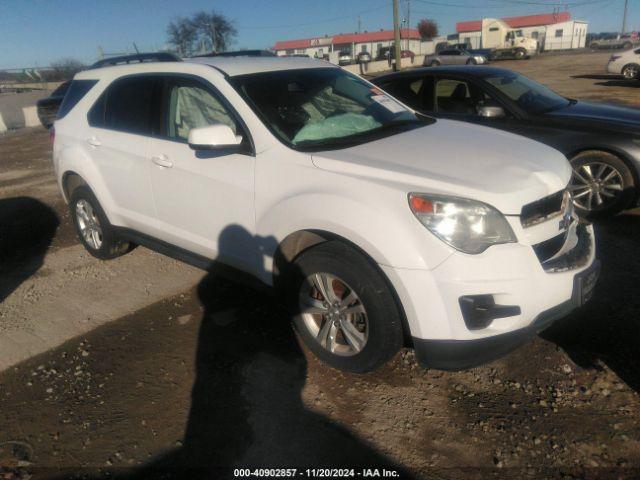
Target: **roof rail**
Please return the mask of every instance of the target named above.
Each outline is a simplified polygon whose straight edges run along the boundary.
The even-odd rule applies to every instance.
[[[277,56],[274,53],[267,50],[261,50],[255,49],[253,50],[242,50],[236,51],[218,52],[214,52],[203,54],[196,55],[191,58],[214,57],[229,57],[240,56],[263,57],[273,57]]]
[[[133,63],[152,62],[178,62],[183,60],[173,53],[165,52],[157,52],[155,53],[147,53],[127,55],[108,58],[103,59],[96,62],[89,67],[89,69],[95,69],[110,66]]]

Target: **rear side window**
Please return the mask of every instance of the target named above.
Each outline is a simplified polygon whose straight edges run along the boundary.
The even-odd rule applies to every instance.
[[[152,118],[154,107],[154,100],[158,82],[158,78],[145,76],[124,79],[116,82],[109,87],[106,93],[104,120],[105,128],[143,135],[150,135],[158,131],[152,124]]]
[[[159,133],[160,118],[157,98],[160,81],[158,77],[145,75],[137,77],[130,77],[118,80],[111,84],[93,105],[88,114],[88,121],[91,126],[143,135],[153,135]]]
[[[69,86],[57,114],[57,119],[61,119],[69,113],[75,106],[91,89],[97,82],[97,80],[73,80]]]

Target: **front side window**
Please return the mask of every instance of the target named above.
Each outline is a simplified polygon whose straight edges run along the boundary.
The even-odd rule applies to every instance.
[[[488,103],[496,103],[481,89],[473,83],[462,80],[444,78],[437,81],[435,90],[436,94],[437,109],[439,113],[470,115],[477,115],[480,107]]]
[[[487,77],[485,80],[499,90],[518,105],[522,109],[530,113],[541,113],[561,108],[566,106],[570,103],[567,99],[557,94],[548,88],[524,76],[510,72],[504,75],[496,75]]]
[[[168,104],[168,111],[166,127],[167,136],[172,139],[183,141],[187,141],[189,132],[193,128],[198,128],[216,124],[223,124],[229,126],[236,134],[237,128],[235,120],[226,107],[207,89],[203,85],[187,80],[177,80],[169,83]]]
[[[358,77],[338,68],[315,68],[309,69],[268,72],[238,76],[229,80],[270,130],[285,143],[297,148],[336,148],[368,141],[425,124],[414,113],[376,87],[370,85]]]

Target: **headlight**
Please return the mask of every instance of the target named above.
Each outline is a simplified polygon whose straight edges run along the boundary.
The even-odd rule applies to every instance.
[[[492,245],[513,242],[517,241],[510,226],[504,217],[499,211],[487,204],[480,202],[461,198],[437,195],[414,193],[410,193],[408,197],[411,210],[421,223],[440,239],[460,251],[470,254],[479,254]]]

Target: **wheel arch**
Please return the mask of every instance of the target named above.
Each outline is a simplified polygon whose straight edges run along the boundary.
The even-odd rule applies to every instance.
[[[81,175],[74,171],[70,170],[65,172],[62,176],[61,185],[63,194],[67,203],[69,202],[74,190],[80,186],[88,186],[88,184]]]
[[[379,266],[371,255],[356,243],[345,237],[336,233],[320,229],[304,229],[289,233],[279,244],[274,255],[273,268],[273,283],[276,293],[280,297],[284,296],[283,287],[285,283],[282,279],[286,277],[288,270],[297,257],[307,250],[319,244],[329,241],[338,241],[359,252],[381,276],[389,289],[400,313],[405,346],[410,346],[412,341],[411,330],[408,322],[406,313],[397,291],[393,283]]]

